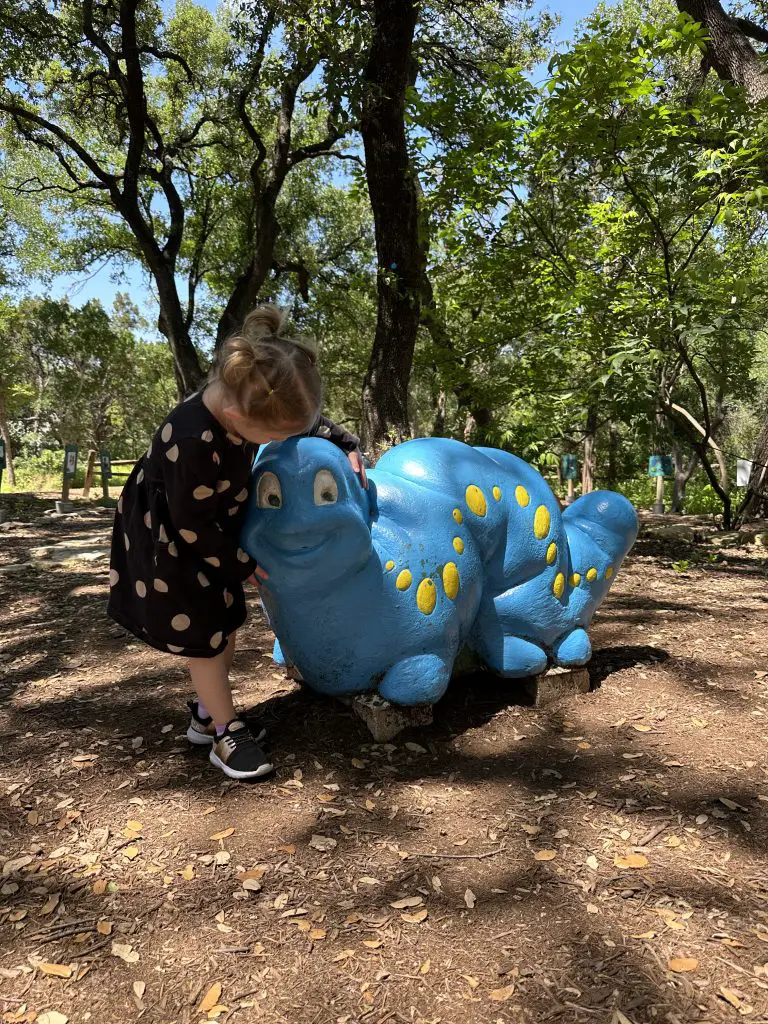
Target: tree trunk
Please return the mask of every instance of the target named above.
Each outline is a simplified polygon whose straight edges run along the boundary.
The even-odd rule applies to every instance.
[[[441,437],[445,436],[446,414],[446,402],[447,398],[445,390],[440,389],[435,399],[435,415],[432,430],[432,436]]]
[[[611,421],[609,428],[609,438],[608,461],[606,485],[608,489],[614,490],[618,481],[618,464],[619,442],[620,438],[618,425],[615,421]]]
[[[748,518],[768,518],[768,416],[764,421],[756,443],[753,458],[753,466],[746,494],[736,516],[737,525]]]
[[[158,328],[167,340],[172,354],[177,387],[180,399],[190,395],[199,388],[204,378],[204,374],[195,348],[191,339],[179,298],[175,277],[171,270],[155,258],[148,261],[157,286],[160,309]]]
[[[596,406],[592,406],[588,409],[584,441],[584,451],[582,473],[582,495],[591,492],[594,488],[594,481],[596,461],[596,454],[595,447],[598,422],[598,410]]]
[[[732,82],[744,89],[750,103],[754,105],[768,97],[768,73],[763,56],[758,53],[750,42],[750,37],[765,41],[767,33],[758,26],[745,19],[731,17],[723,8],[719,0],[677,0],[678,9],[704,26],[709,37],[706,55],[708,63],[721,79]]]
[[[674,476],[672,501],[669,512],[677,514],[682,514],[686,488],[700,460],[696,452],[692,453],[687,464],[684,465],[682,447],[676,442],[673,447]]]
[[[390,440],[401,441],[409,436],[408,388],[420,317],[421,293],[426,267],[426,248],[419,229],[418,189],[407,146],[404,116],[406,92],[411,80],[411,54],[418,9],[414,0],[374,0],[374,25],[369,58],[364,74],[361,131],[365,153],[367,182],[375,226],[377,261],[378,314],[375,336],[363,388],[363,445],[368,451]]]
[[[1,386],[0,389],[0,436],[5,444],[6,462],[6,468],[9,486],[15,486],[15,477],[12,448],[9,427],[6,414],[5,396]]]

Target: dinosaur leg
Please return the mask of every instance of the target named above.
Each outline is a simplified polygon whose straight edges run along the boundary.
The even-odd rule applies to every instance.
[[[279,641],[276,637],[274,644],[272,656],[273,661],[279,666],[285,667],[287,663]]]
[[[556,664],[564,667],[568,667],[585,665],[591,658],[592,650],[589,638],[585,630],[581,628],[576,628],[559,640],[554,646],[553,653]]]
[[[379,693],[382,698],[400,705],[432,704],[438,701],[446,691],[451,675],[451,666],[442,658],[432,653],[408,657],[398,662],[387,671],[379,686]]]
[[[505,678],[521,678],[539,674],[547,669],[548,657],[543,647],[534,641],[515,635],[521,624],[518,616],[504,615],[505,609],[500,599],[492,603],[476,619],[471,645],[492,671]]]

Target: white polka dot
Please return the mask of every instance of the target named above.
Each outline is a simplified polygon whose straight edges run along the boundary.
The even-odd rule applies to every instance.
[[[173,629],[180,632],[188,629],[191,624],[190,618],[185,614],[177,614],[171,621],[171,625]]]
[[[168,543],[169,539],[165,526],[161,523],[159,530],[159,540],[164,543]]]
[[[124,534],[124,542],[126,551],[130,550],[130,542],[129,538],[127,534]]]
[[[213,442],[213,434],[211,430],[206,430],[201,434],[201,439],[206,442]]]
[[[223,640],[223,634],[220,630],[211,637],[210,644],[213,649],[217,649],[221,644]]]
[[[143,469],[141,469],[138,474],[137,477],[137,484],[141,484],[143,482],[145,474]]]
[[[230,433],[227,433],[227,439],[232,443],[239,446],[243,444],[243,440],[239,437]]]
[[[204,588],[209,586],[210,582],[203,572],[198,572],[197,577],[199,584]]]
[[[176,653],[178,654],[183,652],[184,648],[169,644],[168,643],[167,648],[169,652]]]
[[[122,514],[123,508],[123,500],[122,493],[119,499],[118,498],[117,508],[118,512]]]
[[[244,502],[248,497],[248,490],[244,487],[235,497],[236,502]]]
[[[176,462],[179,456],[179,450],[178,445],[175,444],[165,453],[167,458],[172,462]]]
[[[234,599],[232,595],[229,591],[225,589],[223,594],[225,602],[227,608],[231,607],[234,602]]]
[[[193,531],[184,529],[180,529],[179,532],[181,536],[186,542],[190,544],[194,543],[198,539],[198,535]]]
[[[217,452],[213,452],[213,460],[217,466],[218,465],[219,465],[221,461],[219,454]]]
[[[146,597],[147,589],[145,583],[140,580],[135,583],[136,592],[140,598]]]
[[[240,506],[231,507],[228,511],[229,516],[232,516],[237,514],[240,510]]]
[[[152,454],[152,445],[151,442],[147,450],[146,455],[147,458],[150,458]]]
[[[193,490],[193,497],[197,500],[205,500],[214,494],[213,489],[204,485],[200,485]]]
[[[151,529],[152,524],[151,519],[151,514],[148,510],[143,517],[145,526]]]
[[[165,444],[171,439],[173,431],[173,427],[170,423],[166,423],[162,429],[161,434],[161,439]]]
[[[221,493],[230,487],[230,481],[226,480],[219,480],[216,485],[216,492]]]
[[[160,578],[155,578],[153,582],[154,588],[157,591],[163,593],[167,593],[169,589],[168,585],[165,581]]]
[[[243,563],[247,563],[249,560],[249,555],[240,548],[238,548],[237,555],[238,560]]]
[[[119,581],[119,574],[117,570],[111,568],[109,575],[109,583],[110,587],[114,587]]]
[[[168,551],[171,556],[176,557],[178,556],[178,549],[175,542],[171,542],[168,547]]]
[[[204,558],[204,561],[213,566],[218,568],[221,565],[219,557],[214,556]]]

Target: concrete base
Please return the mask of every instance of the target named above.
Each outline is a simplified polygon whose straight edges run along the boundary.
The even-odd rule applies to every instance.
[[[344,697],[340,698],[367,726],[375,742],[380,743],[387,743],[405,729],[430,725],[433,721],[433,709],[431,705],[421,705],[409,707],[393,705],[376,694],[363,694],[353,697]]]
[[[652,513],[659,515],[665,514],[665,506],[663,502],[655,502],[652,507]]]
[[[590,692],[590,681],[588,669],[584,667],[569,668],[553,667],[541,675],[524,680],[526,691],[531,698],[535,707],[540,708],[549,706],[566,697]]]
[[[55,504],[56,506],[56,512],[60,514],[66,514],[74,511],[74,503],[69,500],[57,500]]]

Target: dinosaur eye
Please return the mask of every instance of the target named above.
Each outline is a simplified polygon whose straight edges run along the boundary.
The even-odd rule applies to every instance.
[[[335,504],[338,499],[338,486],[332,473],[327,470],[321,470],[315,475],[314,486],[314,503],[319,506]]]
[[[257,487],[257,506],[260,508],[282,508],[282,491],[280,481],[274,473],[266,472],[259,479]]]

